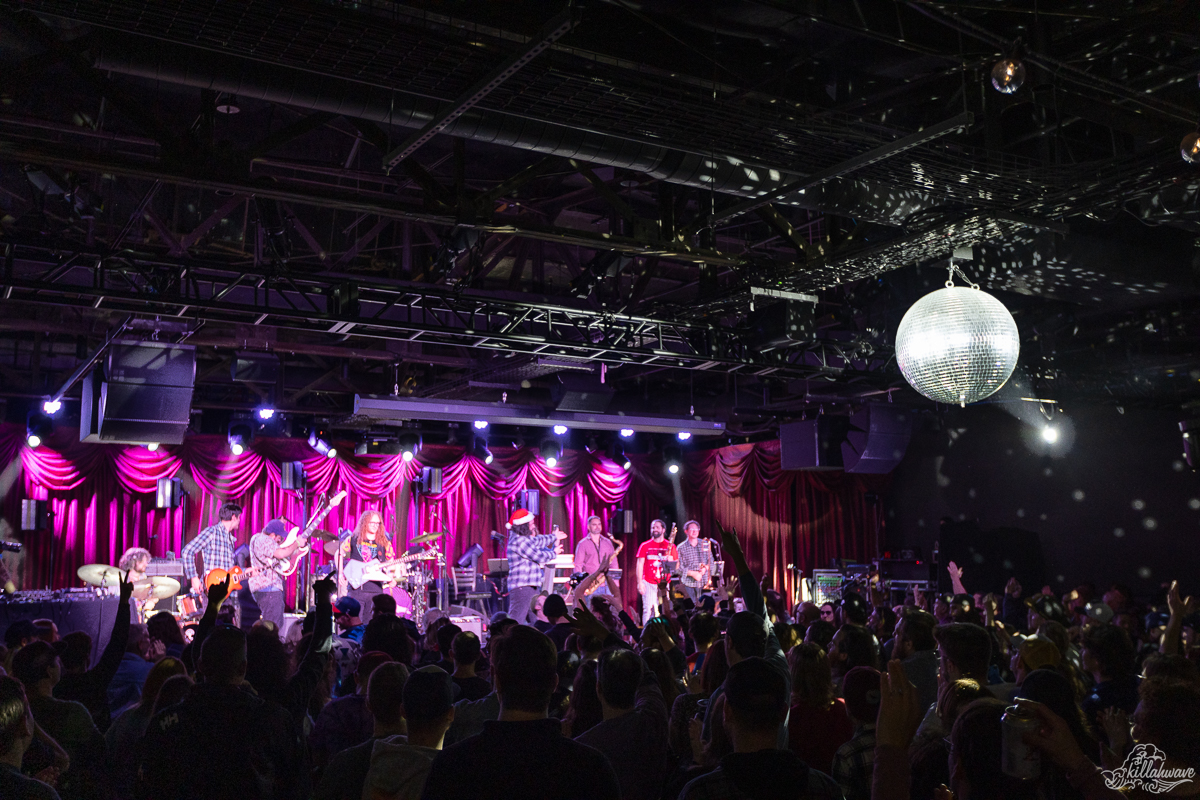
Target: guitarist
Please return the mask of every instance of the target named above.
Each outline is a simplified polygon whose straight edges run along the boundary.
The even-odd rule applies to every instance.
[[[700,524],[695,520],[687,520],[683,529],[687,540],[678,547],[683,586],[687,595],[694,603],[698,603],[702,593],[712,576],[714,561],[711,545],[708,540],[700,541]]]
[[[282,632],[284,609],[284,587],[283,578],[276,569],[279,563],[278,559],[288,559],[306,542],[299,538],[283,547],[288,531],[286,523],[280,519],[273,519],[268,522],[262,531],[251,538],[249,545],[251,566],[254,571],[249,578],[249,588],[261,611],[261,619],[275,623],[277,632]]]
[[[181,558],[186,579],[190,579],[191,590],[202,598],[206,598],[206,591],[201,578],[213,569],[231,570],[235,566],[233,542],[243,509],[238,504],[226,502],[218,511],[218,522],[202,531],[192,540],[182,548]]]
[[[588,534],[576,545],[573,564],[575,572],[590,573],[596,572],[614,552],[614,544],[612,539],[603,533],[603,526],[601,518],[593,515],[587,519]],[[608,567],[604,568],[604,577],[599,585],[592,594],[612,596],[609,586]]]
[[[637,572],[639,592],[642,598],[643,627],[659,612],[659,585],[669,580],[670,576],[668,570],[660,563],[665,560],[678,562],[679,557],[678,550],[674,544],[665,540],[666,524],[663,519],[654,519],[650,525],[651,539],[642,543],[637,554]]]
[[[340,551],[343,563],[351,560],[365,562],[377,561],[382,563],[395,558],[395,552],[383,524],[382,515],[377,511],[369,510],[362,513],[353,532],[342,541]],[[361,619],[364,624],[369,622],[373,606],[370,598],[383,592],[383,585],[378,581],[366,581],[358,590],[348,585],[346,594],[359,602],[361,609]]]

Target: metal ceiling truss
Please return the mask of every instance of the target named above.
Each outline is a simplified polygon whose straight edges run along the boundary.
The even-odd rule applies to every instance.
[[[499,354],[564,357],[587,362],[796,377],[866,376],[884,363],[878,344],[866,342],[818,341],[786,348],[766,349],[749,333],[722,326],[569,307],[536,300],[509,299],[419,284],[363,281],[354,276],[325,275],[314,277],[270,267],[234,267],[152,257],[111,257],[80,251],[54,253],[43,247],[9,243],[0,276],[5,300],[83,306],[155,316],[281,327],[377,340],[419,342],[426,346],[465,347]]]

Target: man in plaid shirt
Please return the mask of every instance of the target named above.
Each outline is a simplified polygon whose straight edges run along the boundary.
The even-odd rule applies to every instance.
[[[557,530],[550,534],[538,534],[535,517],[529,510],[519,509],[514,511],[507,526],[511,532],[507,543],[509,616],[522,623],[530,623],[530,602],[541,590],[545,565],[554,560],[557,550],[562,549],[558,541],[566,537],[565,533]]]
[[[700,525],[696,520],[689,520],[684,525],[686,541],[678,546],[679,564],[682,575],[681,581],[689,598],[695,603],[699,601],[703,588],[708,582],[711,576],[714,563],[714,559],[710,543],[706,539],[702,544],[699,539]]]
[[[239,524],[242,508],[235,503],[225,503],[218,512],[218,523],[202,531],[181,550],[185,578],[190,579],[192,589],[203,597],[205,593],[203,578],[210,571],[214,569],[231,570],[235,564],[233,550],[234,534]],[[201,563],[197,565],[197,555]]]

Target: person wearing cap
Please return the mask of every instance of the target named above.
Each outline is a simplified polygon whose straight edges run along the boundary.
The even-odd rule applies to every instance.
[[[1062,659],[1057,646],[1049,640],[1038,637],[1028,637],[1023,639],[1018,647],[1014,648],[1010,661],[1010,669],[1015,677],[1013,683],[1003,683],[990,686],[989,690],[998,698],[1009,701],[1019,693],[1027,675],[1035,670],[1060,670]]]
[[[357,644],[361,644],[365,627],[360,617],[362,607],[359,601],[349,596],[341,596],[333,603],[334,615],[334,620],[339,629],[338,636],[342,638],[351,640]]]
[[[558,543],[567,535],[559,530],[549,534],[538,533],[535,514],[525,509],[518,509],[513,512],[507,525],[510,530],[506,556],[508,560],[509,572],[507,580],[509,605],[508,614],[522,623],[531,624],[532,620],[529,610],[531,601],[541,590],[545,566],[554,560]]]
[[[874,668],[861,666],[851,669],[845,676],[842,687],[847,714],[855,726],[853,737],[836,751],[832,766],[832,776],[841,787],[846,800],[869,800],[874,761],[875,738],[875,726],[880,700],[880,672]]]
[[[282,577],[277,570],[280,560],[290,558],[305,542],[299,538],[284,547],[288,532],[286,523],[280,519],[272,519],[264,526],[263,531],[251,537],[249,545],[251,567],[254,571],[248,581],[250,591],[261,612],[261,619],[274,623],[277,631],[282,631],[284,615],[284,586]]]
[[[375,742],[362,794],[363,800],[420,800],[434,759],[441,752],[445,735],[455,717],[455,686],[450,676],[438,666],[430,665],[413,672],[404,687],[402,710],[407,726],[407,736],[396,736]]]
[[[12,665],[13,676],[23,684],[34,719],[66,752],[70,760],[68,768],[60,777],[58,786],[64,796],[70,798],[96,798],[105,796],[106,768],[106,744],[87,709],[82,703],[55,699],[53,692],[61,677],[62,669],[59,657],[66,648],[66,642],[49,643],[36,639],[14,654]]]
[[[1060,601],[1052,595],[1046,594],[1038,594],[1024,600],[1028,608],[1027,627],[1030,635],[1037,635],[1045,621],[1057,622],[1067,628],[1070,624],[1065,611]]]

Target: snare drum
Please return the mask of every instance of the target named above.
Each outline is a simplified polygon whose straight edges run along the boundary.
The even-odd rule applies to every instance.
[[[407,590],[397,586],[386,590],[385,593],[389,594],[395,601],[397,606],[396,611],[397,616],[413,619],[413,602],[411,596]]]

